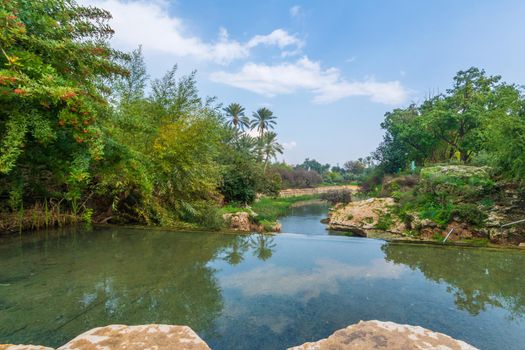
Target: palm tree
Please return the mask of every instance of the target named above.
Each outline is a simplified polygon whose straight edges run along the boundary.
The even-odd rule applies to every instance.
[[[253,113],[253,119],[251,122],[251,128],[258,130],[260,137],[267,131],[274,128],[276,116],[274,116],[272,111],[264,107],[259,109]]]
[[[237,150],[241,152],[243,152],[251,156],[255,156],[257,155],[258,147],[258,140],[248,134],[244,133],[241,133],[235,137],[234,141],[234,145]]]
[[[282,145],[277,142],[277,134],[274,132],[267,132],[261,137],[262,153],[263,155],[264,153],[265,169],[270,159],[275,159],[277,156],[277,154],[282,154],[284,149]]]
[[[246,128],[250,126],[250,122],[248,118],[244,115],[245,108],[240,105],[241,104],[235,103],[230,103],[227,107],[223,109],[226,113],[226,115],[231,119],[228,121],[228,125],[232,126],[236,129],[244,130]]]

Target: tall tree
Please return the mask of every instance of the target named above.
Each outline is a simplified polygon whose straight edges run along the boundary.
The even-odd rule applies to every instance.
[[[263,144],[262,152],[264,156],[265,169],[267,166],[269,161],[276,158],[278,154],[282,154],[284,149],[282,145],[277,142],[277,134],[274,132],[266,132],[262,137],[262,146]]]
[[[261,136],[270,129],[273,129],[276,124],[276,116],[274,116],[273,112],[267,108],[265,107],[259,109],[252,114],[253,119],[251,123],[251,128],[256,130],[259,132],[259,136]]]
[[[243,130],[251,125],[248,117],[244,114],[245,108],[237,103],[230,103],[227,107],[223,109],[226,113],[227,117],[229,117],[228,124],[238,130]]]
[[[66,192],[65,197],[76,207],[82,189],[89,182],[92,166],[104,156],[104,149],[99,122],[108,116],[106,98],[108,91],[105,82],[126,73],[125,69],[118,63],[127,56],[111,48],[108,42],[114,31],[107,25],[111,17],[109,12],[97,8],[80,6],[70,0],[44,0],[34,1],[13,0],[1,2],[0,10],[0,119],[0,175],[6,175],[5,183],[19,183],[27,198],[33,198]],[[38,169],[39,176],[31,176],[29,169]]]
[[[146,86],[149,77],[146,70],[146,66],[142,50],[142,46],[140,46],[131,52],[129,60],[125,60],[123,66],[127,69],[128,73],[127,75],[115,80],[113,91],[117,98],[119,103],[130,103],[133,101],[139,100],[144,98]]]

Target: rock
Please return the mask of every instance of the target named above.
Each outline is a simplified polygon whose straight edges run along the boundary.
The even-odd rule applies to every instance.
[[[210,350],[207,344],[190,328],[186,326],[178,326],[155,324],[148,325],[132,326],[120,325],[112,325],[92,329],[78,336],[56,350],[101,350],[116,349],[135,350],[152,349],[161,350],[165,349],[190,350]]]
[[[36,345],[22,345],[4,344],[0,344],[0,350],[55,350],[52,348]]]
[[[436,166],[426,167],[421,170],[421,178],[429,178],[445,176],[449,177],[458,178],[468,179],[473,177],[484,178],[489,178],[489,174],[490,168],[485,166],[481,167],[466,165],[438,165]]]
[[[395,217],[389,213],[389,208],[395,205],[394,198],[371,198],[366,200],[352,202],[331,212],[329,220],[329,229],[336,230],[350,231],[358,235],[366,237],[367,231],[374,230],[386,231],[393,233],[401,233],[406,229],[404,224]]]
[[[430,349],[465,350],[477,350],[474,347],[462,341],[456,340],[444,334],[431,331],[418,326],[402,325],[391,322],[371,321],[361,321],[359,323],[337,331],[327,338],[317,341],[290,348],[289,350],[357,350],[379,349],[400,350],[423,350]]]
[[[237,212],[235,213],[227,213],[223,214],[224,221],[228,224],[229,228],[235,231],[241,231],[250,232],[252,229],[252,225],[249,213],[245,212]]]
[[[518,247],[521,249],[525,249],[525,242],[521,242],[523,243],[519,243]]]

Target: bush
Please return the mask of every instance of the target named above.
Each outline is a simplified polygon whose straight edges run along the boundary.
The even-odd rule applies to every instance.
[[[457,218],[461,221],[467,222],[478,227],[482,225],[487,217],[487,215],[478,208],[475,204],[466,203],[464,204],[459,204],[452,209],[450,213],[450,219]]]
[[[352,193],[350,190],[345,189],[341,190],[335,190],[326,192],[321,194],[320,198],[329,202],[333,205],[334,204],[341,203],[346,204],[351,202],[352,200]]]
[[[317,172],[300,168],[291,169],[283,168],[278,168],[277,170],[282,180],[283,188],[308,188],[317,186],[323,182],[323,178]]]

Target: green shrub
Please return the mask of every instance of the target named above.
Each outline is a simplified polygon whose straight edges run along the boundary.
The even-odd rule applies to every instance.
[[[459,218],[460,220],[476,226],[481,226],[484,222],[487,217],[487,215],[478,208],[475,204],[467,203],[462,203],[464,204],[459,204],[454,207],[451,211],[450,215],[450,219],[453,219],[455,217]]]
[[[352,193],[350,190],[346,189],[341,189],[343,190],[335,190],[326,192],[321,194],[321,199],[325,200],[332,204],[333,205],[339,203],[347,204],[351,202],[352,200]]]
[[[386,230],[390,229],[393,223],[393,219],[391,214],[389,213],[387,213],[383,215],[379,215],[377,224],[375,226],[376,229],[383,230],[387,231]]]

